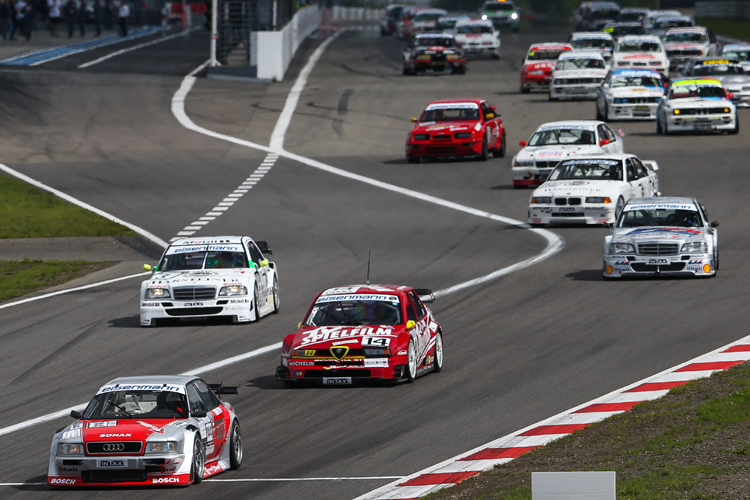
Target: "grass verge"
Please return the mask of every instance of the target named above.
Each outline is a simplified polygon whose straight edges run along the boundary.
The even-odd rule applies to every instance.
[[[617,498],[633,500],[696,499],[750,499],[750,363],[745,363],[707,378],[674,388],[663,398],[635,406],[629,411],[588,427],[448,489],[442,490],[427,497],[431,500],[486,499],[531,500],[531,472],[595,471],[617,471]]]
[[[114,265],[114,262],[56,261],[33,261],[26,259],[22,261],[0,261],[0,301],[5,301],[42,289],[48,288]]]
[[[712,18],[696,18],[696,25],[704,26],[710,29],[718,35],[722,35],[740,39],[746,41],[750,40],[750,20],[746,19],[734,19]]]

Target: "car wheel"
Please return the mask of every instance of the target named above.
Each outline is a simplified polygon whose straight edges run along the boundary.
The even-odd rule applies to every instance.
[[[715,271],[716,271],[714,274],[715,276],[719,269],[719,250],[718,246],[715,246],[714,255],[714,267]]]
[[[594,118],[598,121],[603,121],[601,111],[598,103],[597,101],[596,108],[596,118]]]
[[[664,135],[669,135],[668,121],[666,120],[666,116],[665,118],[662,127],[663,127],[663,131]]]
[[[438,373],[442,370],[443,366],[443,346],[442,333],[438,332],[435,339],[434,353],[433,368],[433,372]]]
[[[420,158],[418,157],[408,157],[406,158],[408,163],[415,164],[420,163]]]
[[[493,155],[493,156],[503,158],[501,157],[505,157],[506,151],[506,135],[504,131],[501,137],[501,146]]]
[[[499,51],[498,53],[494,53],[492,54],[492,58],[498,60],[500,59],[500,56]]]
[[[416,378],[417,372],[417,367],[418,363],[416,349],[414,341],[410,340],[408,348],[407,380],[408,383],[413,383]]]
[[[524,86],[522,82],[520,85],[520,91],[523,95],[524,94],[530,93],[530,88]]]
[[[735,117],[735,125],[734,129],[730,130],[729,133],[730,135],[734,135],[739,133],[740,128],[739,121],[739,117],[737,114]]]
[[[230,451],[230,467],[233,471],[239,469],[242,463],[243,457],[243,448],[242,439],[239,422],[236,419],[233,424],[229,439]]]
[[[608,122],[609,120],[609,112],[607,104],[606,103],[603,112],[601,121]]]
[[[663,134],[663,130],[662,125],[660,120],[657,115],[656,124],[656,133],[660,135]]]
[[[205,456],[201,440],[199,435],[196,435],[194,443],[193,456],[190,475],[192,479],[192,484],[198,484],[202,482],[205,469]]]
[[[480,162],[481,161],[487,161],[489,157],[489,153],[488,148],[486,134],[483,139],[482,147],[482,151],[479,157]]]
[[[405,65],[403,67],[402,74],[405,76],[409,76],[410,74],[409,68]]]
[[[557,101],[558,99],[552,96],[551,92],[549,95],[548,93],[548,100],[551,101]]]
[[[272,291],[273,309],[272,314],[276,314],[280,311],[280,307],[279,288],[277,279],[274,277],[273,285],[272,287]]]
[[[251,322],[255,322],[259,321],[260,317],[259,308],[259,296],[257,282],[254,286],[253,307],[255,315],[254,314],[254,319],[251,320]]]

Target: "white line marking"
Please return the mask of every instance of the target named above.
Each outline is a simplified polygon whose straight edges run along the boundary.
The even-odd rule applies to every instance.
[[[109,54],[92,61],[79,65],[78,68],[83,69],[95,65],[119,55],[162,42],[179,37],[184,36],[193,31],[200,29],[199,27],[193,27],[182,31],[182,32],[164,37],[159,39],[129,47]]]

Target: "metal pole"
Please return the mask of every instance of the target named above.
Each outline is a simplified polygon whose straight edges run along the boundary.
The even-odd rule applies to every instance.
[[[218,29],[218,0],[212,0],[211,9],[211,29],[210,52],[210,66],[213,67],[219,66],[219,64],[216,55],[217,51]]]
[[[274,0],[273,5],[272,30],[273,28],[274,32],[277,28],[277,16],[278,4],[278,0]]]

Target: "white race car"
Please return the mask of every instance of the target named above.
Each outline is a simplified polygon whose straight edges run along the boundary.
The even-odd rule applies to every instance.
[[[736,134],[740,131],[736,105],[731,101],[720,81],[713,79],[680,78],[672,80],[666,90],[665,95],[661,102],[657,111],[656,129],[658,133],[668,134],[676,132],[698,132],[725,131],[731,134]]]
[[[698,57],[717,56],[719,43],[715,36],[711,31],[704,27],[691,27],[689,28],[675,28],[668,30],[662,39],[663,44],[670,62],[670,70],[677,70],[681,68],[685,62],[692,58]]]
[[[420,11],[413,17],[409,35],[413,36],[419,33],[433,31],[436,25],[438,19],[447,15],[447,11],[440,9],[426,9]]]
[[[725,45],[721,50],[721,56],[727,58],[737,60],[743,67],[746,73],[750,74],[750,44],[745,43],[743,44],[733,44]]]
[[[605,237],[604,248],[603,275],[605,279],[639,275],[664,275],[685,274],[699,276],[715,276],[719,268],[719,257],[717,221],[709,222],[705,208],[693,198],[671,198],[634,199],[625,205],[609,235]]]
[[[612,68],[617,69],[651,69],[659,72],[665,79],[669,79],[669,68],[670,64],[661,41],[658,37],[651,35],[632,35],[619,38],[615,47],[612,60]]]
[[[196,376],[142,376],[116,378],[100,388],[83,413],[73,410],[70,414],[77,421],[55,432],[51,446],[48,466],[47,485],[56,487],[164,486],[168,485],[183,486],[200,483],[203,479],[229,469],[239,469],[243,458],[243,447],[239,421],[231,404],[221,401],[217,395],[237,393],[237,387],[210,386]]]
[[[664,93],[663,81],[660,74],[652,70],[644,70],[616,69],[608,75],[598,93],[596,104],[596,116],[598,120],[655,119],[658,105]]]
[[[731,99],[738,107],[750,107],[750,76],[737,59],[710,57],[708,58],[698,58],[688,61],[685,65],[682,76],[697,78],[712,78],[720,81],[724,87],[731,95]]]
[[[496,31],[491,21],[485,20],[469,20],[459,20],[454,27],[454,38],[458,44],[467,54],[489,55],[496,59],[500,59],[500,49],[501,45],[500,36],[500,32]]]
[[[612,223],[627,201],[632,198],[660,196],[656,162],[642,161],[635,156],[628,154],[617,155],[592,155],[563,159],[550,175],[548,181],[534,191],[529,199],[528,222],[533,225],[562,224],[595,224]]]
[[[602,31],[598,32],[573,32],[568,43],[572,46],[574,50],[596,51],[598,50],[606,61],[610,62],[615,43],[614,38],[608,33]]]
[[[549,100],[568,99],[595,99],[597,92],[608,72],[608,66],[599,51],[572,51],[560,54],[552,74],[552,80],[549,90]]]
[[[140,326],[155,326],[156,322],[167,319],[206,317],[226,317],[235,322],[256,321],[266,315],[278,312],[280,306],[278,277],[275,263],[268,261],[263,254],[272,254],[266,242],[255,242],[247,236],[226,236],[222,237],[188,238],[174,240],[165,251],[150,278],[142,282],[140,294]],[[151,266],[145,264],[144,269],[151,270]]]
[[[519,142],[523,149],[511,160],[513,185],[516,189],[541,185],[559,162],[566,157],[580,155],[622,153],[623,149],[622,131],[617,128],[614,132],[607,124],[597,121],[585,120],[571,121],[550,122],[542,125],[534,132],[528,142],[524,141]]]

